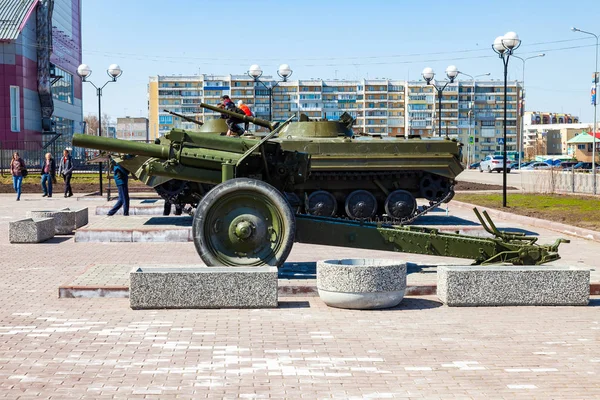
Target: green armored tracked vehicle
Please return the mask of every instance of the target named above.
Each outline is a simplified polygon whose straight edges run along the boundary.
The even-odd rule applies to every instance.
[[[438,204],[450,201],[454,194],[453,187],[456,176],[464,170],[461,164],[461,143],[445,138],[420,138],[355,136],[352,129],[355,120],[345,113],[338,121],[312,121],[302,114],[299,121],[286,125],[273,140],[281,145],[283,150],[305,152],[311,156],[311,175],[304,183],[296,185],[293,192],[285,194],[296,209],[311,215],[366,220],[384,216],[396,223],[409,223]],[[200,104],[205,108],[242,119],[243,116],[210,105]],[[416,199],[426,199],[430,205],[418,211]],[[250,120],[256,124],[269,127],[262,120]]]
[[[296,185],[285,195],[296,211],[312,215],[330,217],[341,217],[359,220],[384,219],[399,224],[408,224],[442,202],[448,202],[453,198],[455,178],[463,169],[460,162],[462,145],[456,141],[445,138],[420,138],[357,136],[352,131],[353,119],[345,113],[338,121],[314,121],[301,114],[299,121],[286,124],[270,141],[278,143],[284,151],[295,151],[309,154],[311,158],[311,174],[307,180]],[[160,196],[171,203],[196,206],[199,200],[212,186],[198,181],[190,170],[183,176],[158,174],[155,167],[151,174],[148,166],[157,161],[139,155],[128,160],[116,159],[127,169],[143,182],[154,188]],[[215,137],[227,131],[225,119],[212,119],[195,131],[176,130],[155,140],[158,145],[170,145],[172,136],[185,136],[192,142],[202,142],[204,137],[210,137],[212,141],[224,142],[238,141],[243,148],[249,148],[245,141],[261,138],[245,135],[241,138]],[[201,107],[273,130],[278,124],[256,118],[250,117],[201,103]],[[427,203],[420,210],[417,206],[417,199],[424,199]],[[200,123],[187,117],[173,114],[192,122]],[[268,177],[256,173],[257,177],[268,181]]]

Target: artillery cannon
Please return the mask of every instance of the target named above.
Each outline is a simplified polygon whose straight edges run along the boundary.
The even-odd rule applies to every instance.
[[[224,137],[208,133],[190,132],[174,129],[154,144],[138,143],[115,139],[76,134],[73,138],[73,145],[134,155],[147,158],[136,173],[156,177],[175,177],[200,186],[192,194],[198,203],[192,226],[195,248],[202,259],[208,266],[229,265],[237,266],[282,265],[296,242],[466,258],[477,264],[504,262],[523,265],[541,264],[559,259],[558,248],[563,239],[551,245],[536,245],[537,238],[499,232],[485,212],[477,215],[484,227],[494,237],[486,238],[444,233],[434,229],[357,221],[299,213],[291,201],[291,191],[310,180],[310,155],[293,150],[286,150],[281,139],[272,139],[291,123],[291,117],[262,139]]]

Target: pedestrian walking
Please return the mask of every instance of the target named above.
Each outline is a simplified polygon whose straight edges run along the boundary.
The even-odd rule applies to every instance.
[[[18,152],[14,152],[10,165],[10,170],[13,180],[13,187],[17,195],[16,201],[20,201],[22,182],[23,179],[27,174],[26,166],[24,160],[20,156]]]
[[[253,114],[250,108],[242,101],[244,100],[239,100],[237,103],[237,107],[243,111],[246,116],[251,116],[252,118]],[[245,133],[247,133],[249,129],[249,122],[245,121],[244,125]]]
[[[71,185],[71,179],[74,167],[72,158],[67,149],[63,150],[63,156],[60,161],[58,173],[62,176],[65,184],[64,197],[69,197],[73,196]]]
[[[53,184],[56,178],[55,176],[56,172],[56,165],[55,161],[52,157],[51,153],[46,153],[45,158],[41,163],[41,184],[43,192],[43,197],[52,197]]]
[[[128,188],[128,178],[129,172],[118,164],[111,160],[112,167],[114,176],[114,181],[117,186],[118,192],[118,200],[114,207],[109,211],[107,215],[111,216],[115,214],[123,206],[123,215],[128,216],[129,214],[129,210],[130,200]]]

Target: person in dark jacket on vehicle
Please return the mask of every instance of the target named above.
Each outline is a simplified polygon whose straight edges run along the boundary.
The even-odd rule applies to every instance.
[[[69,197],[73,196],[72,188],[70,183],[74,167],[72,158],[69,153],[69,151],[65,149],[63,153],[63,157],[61,159],[59,165],[58,173],[62,176],[65,183],[64,197]]]
[[[118,200],[114,207],[109,211],[107,215],[111,216],[115,214],[123,206],[123,215],[128,216],[129,212],[130,199],[128,189],[128,178],[129,172],[118,164],[111,160],[112,167],[114,176],[114,181],[117,186],[118,192]]]
[[[228,116],[226,122],[228,129],[227,136],[240,136],[244,134],[244,130],[237,124],[243,123],[244,121],[234,117]],[[244,112],[235,106],[228,95],[223,95],[221,98],[223,108],[229,111],[244,115]]]
[[[56,166],[55,160],[52,158],[51,153],[46,153],[45,158],[41,163],[41,184],[43,192],[43,197],[52,197],[52,189],[53,181],[55,180]]]

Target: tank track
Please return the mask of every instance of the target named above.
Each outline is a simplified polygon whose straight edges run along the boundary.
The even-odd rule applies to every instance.
[[[442,203],[450,201],[454,195],[454,186],[452,185],[446,195],[437,201],[430,201],[428,206],[424,206],[412,216],[401,219],[386,217],[379,217],[357,220],[346,216],[342,217],[327,217],[332,220],[376,223],[380,224],[400,226],[411,224],[419,218],[437,207]],[[311,216],[311,214],[296,212],[296,215],[307,216]]]

